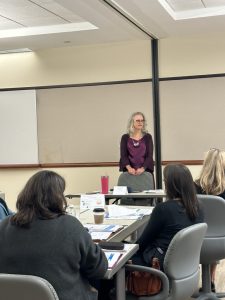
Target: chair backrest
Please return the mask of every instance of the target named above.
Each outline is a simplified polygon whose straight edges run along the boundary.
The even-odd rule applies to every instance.
[[[59,299],[54,289],[50,283],[46,280],[42,278],[35,276],[29,275],[7,274],[0,274],[0,298],[7,300],[46,300],[59,300]]]
[[[200,253],[202,244],[207,228],[207,223],[199,223],[185,228],[177,233],[172,240],[168,248],[164,261],[164,270],[170,280],[171,289],[170,298],[174,300],[179,299],[186,299],[186,297],[190,297],[196,289],[198,285],[199,277],[199,269]]]
[[[206,237],[225,237],[225,200],[222,198],[217,196],[209,195],[197,195],[197,197],[199,201],[203,208],[205,221],[207,223],[208,227],[206,235]]]
[[[197,195],[198,200],[199,198],[200,203],[203,208],[205,220],[208,226],[207,232],[204,239],[201,252],[200,261],[203,264],[208,264],[217,260],[224,259],[225,257],[225,200],[221,197],[210,195]]]
[[[154,182],[153,175],[150,173],[149,172],[145,172],[140,175],[136,176],[132,175],[127,172],[123,172],[125,173],[121,173],[118,180],[118,186],[126,186],[130,188],[132,193],[132,191],[140,191],[154,189]]]

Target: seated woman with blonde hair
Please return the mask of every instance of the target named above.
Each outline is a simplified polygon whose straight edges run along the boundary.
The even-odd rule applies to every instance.
[[[214,195],[219,196],[225,199],[225,151],[222,151],[218,149],[212,148],[206,154],[200,174],[199,178],[195,181],[195,183],[196,189],[198,194],[203,194]]]
[[[206,154],[200,174],[199,178],[195,181],[195,185],[197,194],[202,194],[213,195],[221,197],[225,199],[225,152],[215,148],[211,148]],[[217,263],[211,265],[211,288],[215,293],[215,276]]]

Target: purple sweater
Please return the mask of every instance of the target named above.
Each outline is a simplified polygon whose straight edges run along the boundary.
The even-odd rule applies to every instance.
[[[143,138],[146,146],[146,150],[145,157],[143,165],[145,171],[153,173],[154,169],[153,156],[153,142],[152,137],[149,133],[145,134]],[[127,146],[127,143],[129,138],[129,134],[124,134],[121,139],[120,148],[120,171],[127,171],[126,166],[131,164],[129,160],[129,154]]]

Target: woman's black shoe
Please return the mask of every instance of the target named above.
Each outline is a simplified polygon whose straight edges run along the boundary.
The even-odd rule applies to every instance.
[[[216,293],[215,287],[215,283],[213,282],[211,282],[211,291],[214,293]]]

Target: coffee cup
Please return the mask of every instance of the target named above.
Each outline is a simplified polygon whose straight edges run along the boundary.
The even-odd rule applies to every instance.
[[[94,220],[95,224],[102,224],[104,220],[104,216],[105,212],[104,208],[94,208],[93,210]]]

